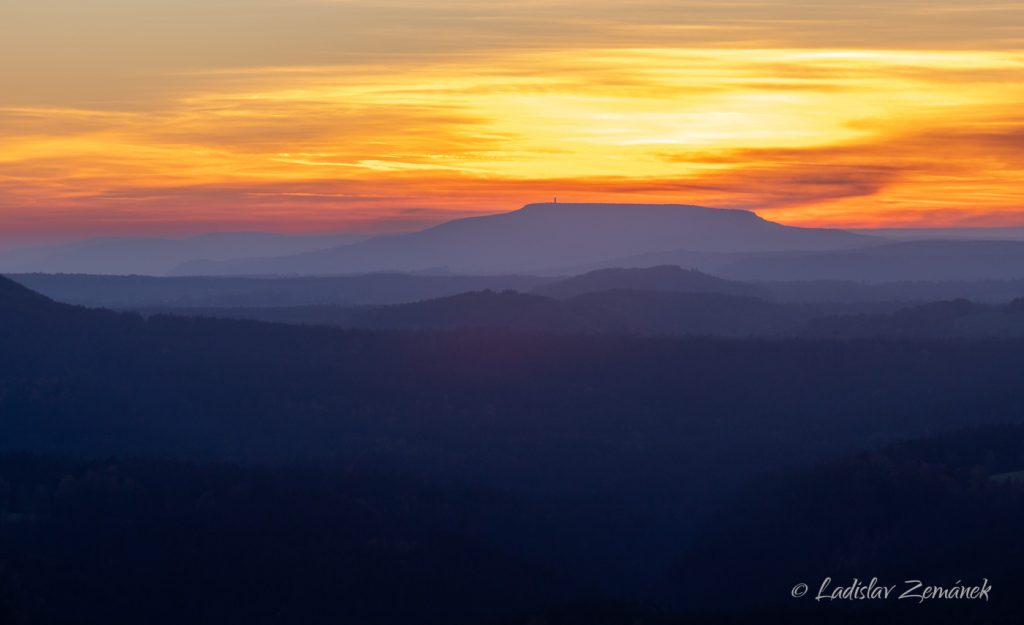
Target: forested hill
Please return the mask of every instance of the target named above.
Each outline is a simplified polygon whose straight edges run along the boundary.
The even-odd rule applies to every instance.
[[[502,525],[517,502],[504,493],[470,488],[441,488],[411,478],[379,473],[304,467],[257,467],[114,458],[91,460],[0,453],[0,623],[7,625],[77,624],[82,625],[277,625],[283,621],[321,625],[355,622],[370,625],[453,625],[491,622],[497,616],[537,609],[552,599],[552,588],[572,593],[572,586],[558,585],[546,568],[478,536],[476,525]]]
[[[926,584],[953,585],[959,580],[971,586],[987,578],[994,588],[989,602],[950,601],[909,606],[895,622],[964,623],[970,622],[1011,623],[1024,607],[1024,598],[1017,590],[1024,581],[1019,561],[1024,555],[1024,542],[1019,531],[1024,506],[1024,426],[1017,424],[973,428],[905,442],[820,465],[774,471],[748,485],[732,503],[723,507],[698,534],[693,547],[679,556],[676,583],[680,602],[724,603],[735,607],[784,606],[791,587],[798,581],[810,581],[815,590],[826,575],[849,584],[854,577],[866,582],[874,577],[905,590],[903,580],[922,579]],[[844,602],[828,602],[814,607],[823,621]],[[866,614],[863,622],[874,622],[880,607],[906,607],[907,601],[891,601]],[[741,598],[729,590],[738,586],[748,590]]]
[[[563,299],[585,294],[613,290],[665,291],[693,293],[713,293],[738,296],[766,297],[771,293],[767,288],[753,284],[726,280],[695,270],[689,270],[676,266],[667,265],[647,268],[615,268],[598,270],[536,286],[532,292],[550,297]]]
[[[431,558],[390,556],[371,557],[366,566],[421,571],[406,579],[415,586],[429,579],[451,597],[472,572],[455,560],[476,558],[472,541],[526,560],[525,569],[510,561],[504,571],[546,570],[563,598],[584,587],[592,596],[645,597],[664,587],[674,555],[685,552],[692,532],[745,483],[771,467],[812,463],[882,443],[974,424],[1015,421],[1023,414],[1024,343],[1019,341],[670,339],[604,335],[560,335],[507,331],[359,331],[241,321],[124,314],[59,305],[0,280],[0,446],[3,450],[58,453],[98,459],[124,455],[273,464],[319,464],[413,474],[448,491],[470,486],[484,499],[503,492],[491,513],[480,515],[466,507],[446,512],[467,523],[434,527],[458,530],[450,551],[439,557],[453,577],[424,577]],[[59,523],[90,520],[88,527],[128,540],[140,526],[164,518],[136,500],[121,506],[114,492],[98,512],[72,506]],[[216,487],[216,475],[198,483],[213,495],[164,499],[213,512],[182,510],[187,523],[242,523],[237,516],[218,516],[233,488]],[[76,482],[47,481],[38,504],[80,496],[79,478],[90,484],[89,470],[67,469]],[[42,528],[38,540],[63,539],[76,546],[74,527]],[[497,585],[525,578],[479,570],[479,575]],[[24,507],[8,510],[3,523],[30,520]],[[409,526],[396,529],[395,549],[408,549]],[[90,588],[86,583],[43,577],[45,583]],[[199,534],[199,541],[220,540],[216,531]],[[264,503],[243,497],[240,510]],[[316,538],[318,529],[289,525]],[[266,554],[268,563],[288,555]],[[357,520],[378,518],[353,512]],[[375,541],[374,531],[357,535]]]
[[[804,331],[805,336],[844,338],[850,339],[867,337],[957,339],[973,338],[1024,337],[1024,297],[1005,304],[987,305],[962,299],[934,302],[906,308],[886,314],[861,314],[841,316],[830,315],[810,320]]]
[[[641,440],[670,448],[692,444],[695,438],[663,436],[676,428],[753,443],[764,432],[794,430],[788,445],[818,440],[815,432],[850,428],[852,439],[836,438],[835,445],[875,436],[890,436],[988,416],[1012,415],[1020,389],[1014,374],[1024,363],[1024,352],[1014,340],[962,345],[923,341],[742,341],[703,339],[645,339],[622,336],[558,336],[501,330],[444,333],[357,331],[236,321],[122,314],[57,305],[2,280],[0,341],[7,357],[1,360],[4,445],[10,448],[39,445],[74,450],[132,450],[135,446],[240,457],[330,454],[377,448],[400,454],[436,453],[444,465],[495,460],[483,450],[513,438],[545,450],[535,464],[521,463],[523,471],[539,471],[546,457],[554,461],[567,453],[528,433],[541,422],[545,438],[571,437],[573,451],[596,452],[590,443],[613,435],[626,422]],[[749,422],[750,429],[730,430],[720,418],[727,413],[730,423]],[[457,445],[470,456],[442,452],[442,443]]]
[[[234,319],[244,319],[377,330],[492,330],[570,334],[624,334],[642,336],[700,336],[761,337],[800,336],[806,323],[820,317],[831,317],[841,314],[887,311],[901,307],[896,303],[785,303],[750,297],[708,292],[615,289],[585,293],[564,300],[513,291],[479,291],[391,306],[346,307],[325,305],[302,306],[189,308],[143,308],[138,311],[144,315],[165,314]]]
[[[69,308],[55,302],[7,278],[0,276],[0,314],[11,321],[26,320],[33,315],[51,313]]]

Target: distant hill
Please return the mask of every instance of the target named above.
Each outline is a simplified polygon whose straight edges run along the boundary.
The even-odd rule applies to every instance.
[[[683,249],[616,258],[585,267],[580,270],[604,267],[649,267],[668,264],[696,268],[723,278],[748,281],[856,281],[876,283],[912,281],[939,281],[1018,280],[1024,278],[1024,241],[980,240],[913,241],[880,243],[874,238],[872,244],[853,249],[836,249],[824,251],[780,251],[749,253],[721,252],[709,253]]]
[[[716,275],[741,280],[854,280],[872,282],[886,282],[916,280],[951,281],[956,280],[1014,280],[1024,278],[1024,241],[960,241],[911,241],[866,247],[862,249],[824,252],[787,252],[753,255],[731,261],[717,268]]]
[[[420,302],[391,306],[367,308],[355,312],[348,317],[347,325],[354,328],[416,330],[493,329],[514,329],[519,331],[570,332],[609,331],[612,322],[598,311],[590,311],[570,306],[556,300],[541,296],[510,291],[500,292],[484,291],[467,293]]]
[[[510,291],[480,291],[398,305],[354,307],[328,305],[257,307],[138,308],[146,316],[165,314],[376,330],[505,330],[562,334],[624,334],[654,336],[796,337],[830,339],[894,338],[921,339],[957,339],[1024,338],[1024,298],[1002,305],[989,305],[960,299],[912,305],[889,302],[783,302],[727,294],[617,289],[588,293],[564,299]]]
[[[366,237],[358,234],[293,235],[253,232],[213,233],[177,239],[152,237],[105,237],[70,243],[17,250],[17,253],[0,254],[0,272],[82,273],[110,275],[166,275],[175,267],[188,261],[209,260],[214,261],[306,252],[355,242]]]
[[[534,289],[534,293],[551,297],[563,299],[594,292],[621,289],[651,291],[665,291],[699,293],[713,293],[748,296],[763,296],[768,294],[767,290],[754,285],[725,280],[694,270],[688,270],[677,266],[666,265],[647,268],[614,268],[598,270],[566,279],[543,284]]]
[[[585,294],[568,299],[567,304],[577,309],[600,311],[605,318],[614,320],[614,325],[631,334],[651,335],[728,336],[737,337],[776,336],[800,327],[807,320],[821,312],[812,307],[770,302],[758,298],[717,293],[696,293],[661,291],[640,291],[619,289]]]
[[[7,345],[0,351],[5,357],[0,359],[0,379],[5,367],[30,376],[28,361],[45,352],[61,354],[52,361],[67,364],[63,350],[69,340],[85,343],[97,342],[102,343],[108,333],[132,330],[141,320],[137,314],[121,313],[103,309],[93,309],[56,302],[0,275],[0,342]]]
[[[751,297],[709,293],[694,293],[663,291],[641,291],[621,289],[588,293],[563,300],[512,291],[479,291],[400,305],[350,308],[335,306],[301,306],[297,307],[141,309],[147,315],[166,313],[204,317],[243,319],[311,325],[330,325],[356,329],[389,330],[469,330],[494,329],[562,334],[615,334],[683,336],[777,336],[788,333],[798,333],[806,321],[814,317],[839,312],[844,307],[784,304]]]
[[[605,470],[610,484],[622,485],[622,466],[648,445],[667,445],[663,454],[643,451],[643,457],[674,459],[690,450],[721,450],[681,434],[713,428],[742,438],[761,454],[766,435],[791,421],[797,435],[828,406],[833,423],[859,424],[867,417],[878,419],[876,433],[915,423],[935,426],[934,406],[949,408],[950,418],[970,419],[973,413],[954,408],[974,402],[979,393],[1013,390],[1023,351],[1006,341],[964,346],[935,343],[924,350],[871,342],[636,340],[613,333],[441,332],[373,332],[162,315],[144,317],[56,304],[0,279],[0,385],[0,448],[121,453],[173,452],[182,458],[210,454],[229,459],[338,457],[384,450],[457,477],[487,465],[508,482],[551,478],[551,466],[579,466],[562,475],[564,485]],[[473,330],[504,325],[516,330],[556,327],[565,320],[647,334],[755,334],[804,314],[794,307],[727,295],[622,290],[587,294],[566,301],[514,293],[473,294],[373,311],[356,323],[384,328]],[[660,428],[639,446],[627,439],[621,466],[609,466],[607,443],[648,421]],[[595,464],[580,465],[575,446],[547,448],[544,441],[577,440],[595,441]],[[875,386],[895,385],[906,399],[893,410],[888,393],[862,393]],[[545,432],[535,446],[523,445],[528,432]],[[822,432],[815,430],[809,444],[820,451]],[[735,380],[757,380],[736,393]],[[765,407],[771,407],[774,421],[765,423]],[[947,367],[936,374],[936,358]],[[495,457],[494,445],[509,453]]]
[[[0,336],[6,332],[19,333],[21,325],[28,321],[33,321],[32,326],[37,327],[42,324],[61,325],[67,321],[76,319],[79,312],[89,316],[97,317],[105,315],[106,311],[92,311],[58,303],[0,275]]]
[[[0,597],[22,599],[44,622],[67,612],[52,589],[75,588],[93,622],[145,622],[147,617],[108,619],[121,593],[144,611],[169,596],[160,571],[195,573],[201,586],[229,603],[199,603],[160,622],[220,622],[237,595],[266,589],[248,622],[275,622],[275,608],[293,602],[313,621],[364,614],[338,598],[382,599],[365,612],[380,623],[452,623],[468,601],[508,606],[511,623],[532,609],[503,594],[515,580],[532,580],[561,597],[600,596],[677,599],[690,585],[659,591],[658,580],[678,552],[700,579],[724,594],[731,579],[791,606],[788,589],[809,570],[861,576],[874,563],[862,554],[910,554],[910,575],[944,537],[980,537],[946,544],[942,556],[959,545],[1007,560],[1006,537],[1018,537],[1021,506],[955,497],[948,507],[915,505],[932,489],[889,487],[858,470],[831,472],[811,490],[803,480],[785,480],[776,488],[755,490],[752,505],[721,509],[739,486],[775,466],[806,466],[849,451],[960,426],[1020,419],[1024,341],[885,341],[669,339],[492,332],[372,332],[166,316],[143,317],[61,306],[0,280],[0,311],[21,311],[0,324],[0,449],[103,459],[79,469],[59,462],[31,471],[31,459],[2,464]],[[259,469],[211,469],[181,481],[154,480],[154,469],[109,459],[150,455],[255,464],[312,462],[341,477],[353,467],[389,469],[456,486],[460,495],[401,494],[371,481],[358,489],[317,478],[281,479]],[[644,297],[670,302],[744,299],[725,295],[613,290],[550,303],[571,308],[600,298],[604,310],[619,311]],[[1019,470],[1021,440],[990,456],[984,442],[977,457],[1000,474]],[[429,592],[408,593],[415,618],[379,619],[400,585],[429,586]],[[955,559],[935,579],[1001,574],[987,568],[964,572],[971,559]],[[985,480],[969,463],[959,484],[937,478],[962,493]],[[457,537],[515,554],[523,566],[490,555]],[[799,564],[762,584],[779,556]],[[911,477],[930,470],[918,456],[906,465]],[[63,310],[68,318],[52,324],[37,312]],[[456,609],[432,621],[421,616],[448,604]],[[273,535],[269,551],[246,544]],[[526,295],[521,310],[537,305],[539,295]],[[698,525],[716,530],[693,541]]]
[[[1024,296],[1024,279],[1011,280],[981,280],[937,281],[924,280],[881,282],[870,283],[861,281],[841,280],[781,281],[755,283],[769,290],[772,299],[785,302],[878,303],[902,304],[962,299],[986,303],[1005,303]]]
[[[108,276],[66,274],[11,274],[11,278],[58,301],[89,306],[114,308],[281,307],[332,305],[358,306],[395,304],[441,297],[476,290],[529,290],[551,279],[532,276],[440,276],[387,273],[351,276],[256,278],[234,277],[186,277]]]
[[[870,244],[874,239],[837,230],[790,227],[764,220],[752,212],[676,204],[592,204],[546,203],[529,205],[509,213],[453,220],[423,231],[401,235],[376,237],[359,243],[309,253],[247,261],[185,263],[175,271],[181,275],[236,275],[285,274],[316,275],[395,271],[444,270],[459,273],[554,272],[611,258],[675,249],[711,252],[738,252],[845,249]]]
[[[1024,337],[1024,299],[1018,299],[1003,305],[986,305],[961,299],[952,301],[936,302],[905,308],[889,314],[869,314],[821,317],[810,321],[805,331],[808,336],[835,338],[889,337],[894,338],[971,338]]]
[[[885,312],[910,304],[963,298],[986,303],[1004,303],[1024,296],[1024,280],[986,281],[926,281],[870,283],[854,281],[800,281],[739,283],[680,269],[668,268],[636,271],[619,269],[597,273],[583,281],[523,275],[443,276],[392,273],[343,276],[256,278],[236,277],[187,277],[109,276],[69,274],[13,274],[8,277],[54,300],[65,303],[96,307],[172,312],[296,322],[336,324],[339,308],[409,303],[481,290],[546,293],[543,289],[548,283],[568,282],[572,293],[613,289],[686,290],[753,296],[778,302],[828,304],[830,313]],[[227,315],[208,310],[216,308],[234,309]]]
[[[0,301],[3,305],[0,310],[4,312],[22,314],[39,308],[54,305],[51,300],[10,279],[0,276]]]

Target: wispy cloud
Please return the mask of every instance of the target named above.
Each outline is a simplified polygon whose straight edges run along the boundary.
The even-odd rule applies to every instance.
[[[87,229],[92,224],[228,223],[298,228],[397,219],[409,208],[437,210],[436,215],[504,209],[555,194],[572,199],[678,201],[750,207],[790,222],[812,224],[1020,222],[1021,103],[1024,99],[1024,9],[1014,2],[671,1],[554,1],[246,0],[121,1],[11,0],[0,8],[9,35],[0,42],[0,221],[7,230],[47,229],[57,222]]]

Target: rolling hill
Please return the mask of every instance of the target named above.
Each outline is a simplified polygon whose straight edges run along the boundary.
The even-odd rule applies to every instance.
[[[985,279],[1010,280],[1024,278],[1024,242],[1018,241],[915,241],[894,243],[855,250],[823,252],[791,252],[751,256],[722,267],[716,274],[734,279],[759,280],[812,280],[829,279],[883,282],[910,280],[981,280]]]
[[[844,338],[849,339],[871,337],[904,338],[944,338],[948,339],[1024,337],[1024,299],[1017,299],[1006,304],[987,305],[960,299],[934,302],[906,308],[887,314],[867,314],[836,316],[826,316],[811,320],[804,331],[807,336],[825,338]]]
[[[750,281],[809,281],[836,280],[878,283],[910,281],[943,281],[1018,280],[1024,277],[1024,241],[978,240],[928,240],[879,243],[872,239],[872,244],[853,249],[811,251],[729,252],[698,252],[685,248],[613,259],[582,268],[591,270],[606,267],[649,267],[668,264],[697,268],[723,278]]]
[[[143,275],[165,275],[182,263],[201,260],[219,261],[267,255],[280,255],[306,252],[355,242],[366,237],[358,234],[294,235],[254,232],[217,232],[182,238],[142,237],[103,237],[62,244],[27,248],[0,255],[0,272],[84,273],[110,275],[138,274]]]
[[[147,316],[170,314],[197,317],[254,320],[305,325],[322,325],[371,330],[434,331],[510,330],[519,333],[567,334],[620,334],[643,336],[698,336],[765,337],[799,333],[808,320],[827,315],[835,316],[853,310],[863,313],[862,307],[839,304],[799,304],[775,302],[752,297],[703,292],[643,291],[623,288],[586,293],[562,300],[534,294],[511,291],[480,291],[390,306],[347,307],[325,305],[313,306],[191,308],[143,308],[138,311]]]
[[[768,291],[755,285],[725,280],[694,270],[689,270],[676,266],[665,265],[647,268],[612,268],[590,272],[562,280],[542,284],[534,289],[533,293],[563,299],[589,293],[620,289],[650,291],[663,291],[697,293],[713,293],[744,296],[766,296]]]
[[[575,596],[577,587],[628,597],[650,597],[675,553],[686,553],[690,535],[744,482],[773,467],[813,462],[889,441],[963,426],[1017,419],[1024,401],[1018,376],[1024,362],[1020,341],[877,341],[658,339],[608,335],[544,335],[500,332],[371,331],[165,316],[143,317],[58,305],[0,278],[0,393],[0,450],[103,459],[95,471],[56,465],[46,482],[3,476],[19,493],[7,518],[53,512],[62,524],[3,524],[4,531],[41,529],[37,544],[15,535],[2,555],[15,579],[32,580],[25,562],[46,565],[40,588],[61,580],[93,579],[99,563],[117,573],[122,561],[140,567],[110,580],[141,581],[178,555],[213,553],[212,559],[230,566],[212,571],[228,580],[251,569],[221,542],[276,518],[307,540],[289,544],[317,551],[319,538],[339,537],[334,517],[273,493],[301,494],[305,502],[329,501],[321,488],[297,489],[288,481],[269,491],[248,479],[209,478],[174,498],[138,498],[138,492],[168,492],[128,465],[118,477],[109,458],[151,456],[182,460],[293,465],[298,460],[344,467],[384,468],[459,487],[475,502],[454,508],[412,505],[421,498],[399,500],[401,518],[377,500],[366,507],[357,492],[338,501],[344,518],[363,519],[375,526],[440,508],[449,528],[523,556],[531,571],[548,569],[565,583],[554,586],[561,596]],[[343,560],[355,553],[344,544],[338,558],[294,560],[290,546],[266,561],[274,572],[278,561],[339,566],[360,581],[371,571],[409,570],[401,563],[427,563],[414,578],[372,575],[368,588],[384,592],[400,583],[442,584],[445,572],[476,571],[487,589],[512,579],[442,556],[451,567],[437,568],[420,545],[439,544],[407,533],[400,522],[391,538],[375,530],[353,534],[370,552],[368,559]],[[135,552],[132,519],[153,519],[172,531],[195,526],[202,542],[176,542],[175,534],[155,534],[140,543],[160,550]],[[685,300],[731,296],[650,291],[606,291],[577,298],[650,297]],[[324,580],[332,606],[336,604],[334,569],[313,568],[303,580]],[[91,554],[67,577],[60,554]],[[458,540],[443,553],[464,553],[470,565],[480,552]],[[511,493],[499,507],[490,504],[493,491]],[[289,525],[304,513],[312,525]],[[546,302],[576,307],[576,298]],[[29,559],[11,560],[12,545]]]
[[[57,301],[88,306],[115,308],[143,308],[248,307],[258,308],[331,305],[359,306],[395,304],[453,295],[473,290],[529,290],[551,279],[529,276],[441,276],[387,273],[349,276],[253,278],[249,277],[183,277],[115,276],[66,274],[10,274],[10,278]]]

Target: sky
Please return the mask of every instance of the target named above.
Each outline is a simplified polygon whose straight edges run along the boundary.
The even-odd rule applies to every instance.
[[[1003,226],[1024,224],[1024,2],[964,1],[558,0],[3,0],[0,4],[0,239],[108,234],[183,234],[220,230],[269,230],[290,232],[403,230],[463,215],[506,211],[536,201],[673,202],[746,209],[787,224],[842,227]]]

